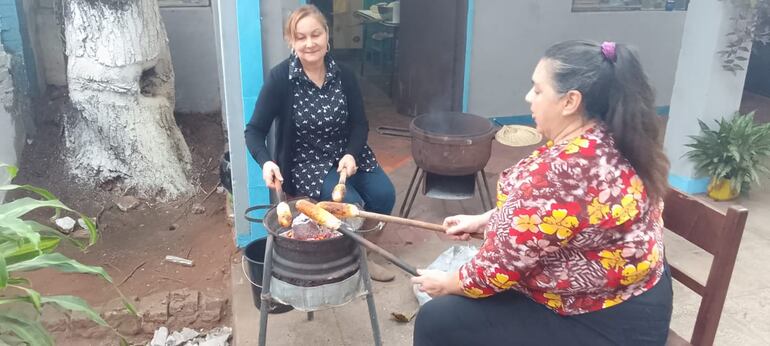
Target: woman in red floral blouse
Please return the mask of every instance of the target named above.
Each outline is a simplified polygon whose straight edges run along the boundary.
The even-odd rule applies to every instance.
[[[665,266],[662,232],[662,197],[667,187],[668,162],[663,152],[654,105],[654,95],[635,52],[623,44],[568,41],[552,46],[537,65],[532,78],[533,85],[526,97],[538,130],[549,139],[548,143],[514,166],[502,172],[498,185],[498,207],[482,215],[457,215],[446,219],[447,233],[466,240],[470,233],[484,232],[485,241],[478,254],[454,273],[424,270],[412,281],[434,298],[422,307],[416,321],[414,345],[555,344],[623,344],[665,345],[671,313],[671,280]]]

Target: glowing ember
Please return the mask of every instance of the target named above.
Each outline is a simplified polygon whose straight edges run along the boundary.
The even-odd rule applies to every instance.
[[[292,223],[291,229],[285,232],[281,233],[281,236],[293,239],[311,241],[323,240],[341,236],[342,234],[325,227],[320,226],[304,214],[301,214],[295,218]]]

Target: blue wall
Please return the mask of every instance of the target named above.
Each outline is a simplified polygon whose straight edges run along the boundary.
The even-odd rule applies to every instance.
[[[26,24],[22,10],[23,9],[21,0],[0,0],[0,38],[6,50],[12,57],[11,70],[13,77],[16,90],[28,95],[36,95],[38,91],[35,62],[27,35]]]
[[[256,101],[263,83],[262,39],[260,13],[260,1],[250,0],[237,0],[237,21],[240,58],[240,65],[244,124],[249,121],[253,112]],[[249,201],[250,206],[270,204],[269,191],[262,179],[261,166],[247,153],[247,161]],[[242,236],[237,239],[238,246],[244,246],[254,239],[264,238],[267,233],[262,225],[252,223],[250,236]],[[248,215],[254,217],[261,217],[265,212],[256,212]],[[230,134],[234,136],[242,134]]]

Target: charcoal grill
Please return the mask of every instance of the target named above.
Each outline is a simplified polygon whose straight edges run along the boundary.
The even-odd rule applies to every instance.
[[[260,326],[259,345],[264,346],[266,342],[267,323],[271,305],[275,302],[291,306],[295,309],[307,312],[307,320],[313,320],[315,311],[343,305],[362,295],[366,297],[375,346],[381,344],[381,337],[366,259],[366,252],[349,237],[342,236],[319,240],[304,240],[286,237],[281,234],[290,230],[279,226],[276,208],[273,204],[247,208],[245,217],[248,221],[263,224],[268,231],[265,252],[260,311]],[[267,210],[263,219],[251,217],[250,213],[259,210]],[[297,199],[288,202],[294,216],[299,215],[295,207]]]

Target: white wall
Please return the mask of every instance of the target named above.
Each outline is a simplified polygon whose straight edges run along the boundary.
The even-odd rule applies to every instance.
[[[746,74],[745,69],[734,73],[722,69],[722,60],[718,53],[729,42],[726,34],[734,29],[731,18],[735,16],[734,8],[730,3],[719,0],[701,0],[690,3],[690,13],[687,18],[679,61],[680,67],[676,72],[676,82],[674,86],[669,119],[667,126],[664,147],[671,162],[672,185],[689,193],[705,192],[707,179],[699,179],[693,163],[682,156],[691,149],[684,145],[692,142],[691,135],[696,135],[701,131],[696,120],[700,119],[712,127],[715,120],[730,116],[740,108]]]
[[[283,37],[283,30],[285,23],[292,11],[300,6],[299,0],[281,0],[279,1],[262,1],[260,4],[260,12],[262,21],[261,25],[264,73],[267,74],[270,69],[287,58],[290,53],[288,46]]]
[[[212,8],[208,7],[175,7],[161,8],[161,14],[164,20],[169,39],[170,48],[175,74],[176,102],[176,111],[183,112],[210,112],[219,111],[221,107],[220,99],[218,71]]]
[[[13,114],[13,100],[14,94],[12,78],[10,72],[10,62],[11,56],[5,53],[2,43],[0,43],[0,163],[17,165],[17,155],[21,149],[21,144],[18,138],[23,138],[24,132],[23,128],[19,122],[15,121]],[[0,185],[6,182],[7,176],[4,170],[0,170]],[[0,202],[4,200],[5,192],[0,191]]]
[[[215,35],[212,10],[211,6],[200,6],[196,7],[161,7],[161,13],[166,27],[175,72],[176,102],[176,112],[210,112],[219,111],[221,107],[219,90],[218,69],[215,42]],[[56,23],[53,10],[52,0],[39,0],[35,23],[35,50],[39,73],[45,77],[45,84],[62,86],[66,85],[63,46],[60,36],[60,28]]]
[[[62,86],[66,85],[66,68],[64,64],[64,49],[61,29],[57,22],[54,12],[53,5],[53,0],[39,0],[37,8],[35,12],[35,22],[30,21],[30,28],[34,22],[36,28],[34,36],[30,35],[33,39],[35,50],[36,59],[38,62],[37,71],[44,76],[44,83],[40,84],[42,90],[46,84],[51,85]]]
[[[668,105],[671,96],[686,12],[644,11],[618,12],[571,13],[572,0],[520,0],[516,1],[498,0],[480,0],[474,2],[470,81],[470,91],[468,100],[469,112],[487,117],[529,114],[529,107],[524,98],[531,85],[531,73],[538,60],[549,46],[560,41],[575,39],[588,39],[598,41],[614,41],[635,45],[639,51],[643,65],[657,93],[656,105]]]
[[[28,32],[26,37],[30,40],[29,44],[35,63],[35,83],[41,92],[45,90],[45,72],[41,70],[42,61],[40,51],[43,46],[39,41],[37,32],[38,28],[36,21],[37,21],[37,13],[39,10],[38,0],[22,0],[22,8],[24,15],[25,28]],[[42,1],[42,2],[47,4],[50,0]]]

